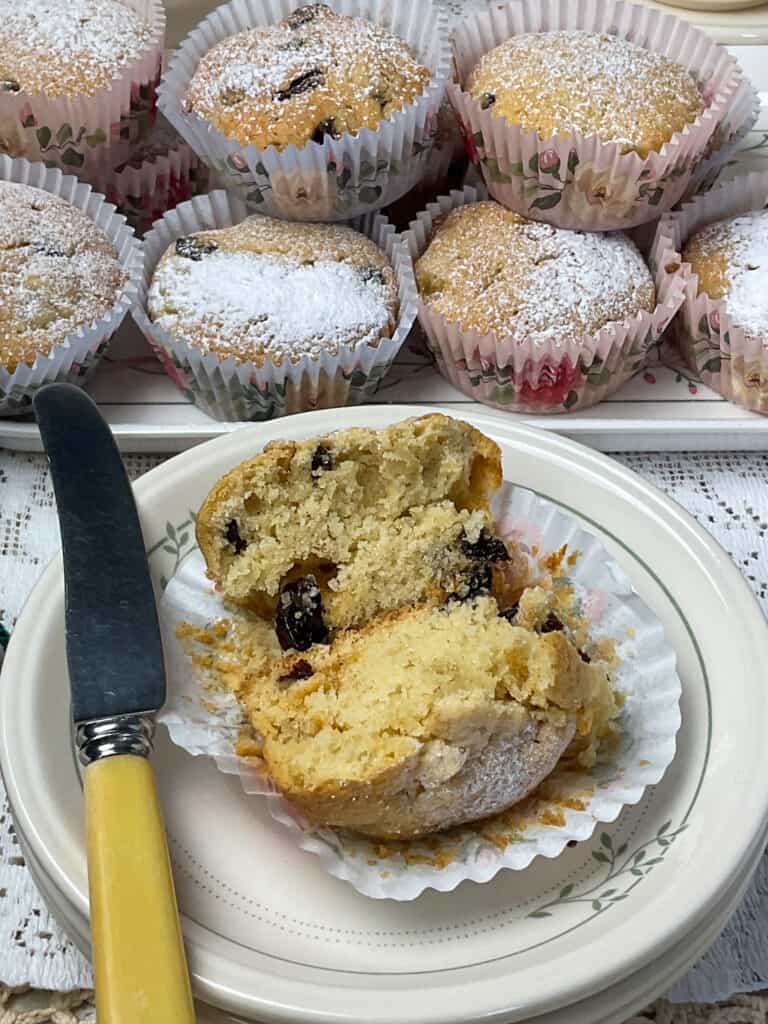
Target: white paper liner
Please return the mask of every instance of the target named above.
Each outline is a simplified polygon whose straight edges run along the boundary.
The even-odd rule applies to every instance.
[[[372,213],[349,224],[372,239],[385,252],[395,270],[400,304],[397,326],[391,337],[382,339],[377,345],[343,345],[335,355],[325,351],[317,358],[306,355],[296,362],[285,359],[279,365],[267,359],[262,366],[223,358],[214,353],[207,354],[170,334],[148,318],[145,310],[148,291],[154,271],[163,253],[175,239],[201,230],[234,226],[250,215],[246,204],[231,191],[217,190],[169,210],[144,238],[145,269],[139,304],[132,315],[157,354],[169,376],[192,402],[219,421],[260,420],[311,409],[359,404],[375,394],[412,327],[416,314],[416,288],[408,250],[385,216]]]
[[[748,78],[743,78],[732,104],[712,137],[710,154],[701,161],[694,171],[683,199],[684,202],[697,194],[706,192],[714,186],[723,170],[736,154],[759,118],[761,107],[760,96]]]
[[[544,138],[486,110],[459,85],[448,84],[448,94],[462,123],[469,156],[479,165],[490,194],[504,205],[524,215],[562,227],[594,231],[627,228],[655,219],[683,197],[695,168],[705,154],[707,144],[735,100],[743,76],[732,56],[703,32],[674,16],[620,0],[516,0],[508,4],[497,3],[457,24],[453,37],[455,58],[462,83],[484,54],[510,37],[521,33],[579,29],[615,35],[664,55],[688,68],[697,78],[709,108],[645,160],[635,153],[622,153],[619,144],[602,142],[597,135],[565,134]]]
[[[457,388],[477,401],[506,411],[533,413],[562,413],[591,406],[613,393],[644,366],[649,355],[682,304],[685,293],[683,283],[670,276],[657,285],[657,305],[653,312],[639,311],[632,319],[607,325],[594,335],[584,337],[579,345],[554,338],[546,343],[507,338],[498,340],[495,334],[482,335],[476,330],[465,331],[457,324],[448,321],[419,298],[418,317],[440,372]],[[488,197],[483,190],[466,186],[461,190],[440,197],[418,216],[404,236],[414,263],[424,252],[431,238],[434,220],[452,210]]]
[[[657,283],[670,278],[684,282],[685,298],[676,322],[678,344],[687,364],[699,375],[705,384],[726,398],[755,412],[768,413],[768,338],[742,328],[729,316],[727,299],[714,300],[704,293],[698,295],[698,277],[682,259],[682,247],[690,235],[700,228],[712,222],[768,206],[768,172],[753,172],[721,185],[685,204],[680,211],[666,214],[659,222],[651,254],[651,264]]]
[[[145,145],[134,151],[128,161],[117,165],[115,169],[106,168],[96,174],[94,184],[127,220],[139,236],[150,230],[153,224],[167,211],[199,194],[207,192],[210,184],[210,173],[208,168],[163,118],[159,117]]]
[[[0,152],[61,167],[68,174],[76,173],[82,179],[91,181],[99,166],[128,158],[132,146],[147,136],[151,128],[156,108],[156,90],[160,74],[165,34],[165,11],[161,0],[122,0],[152,27],[152,34],[147,46],[138,59],[123,69],[118,76],[93,96],[82,95],[50,98],[42,94],[12,93],[0,92]]]
[[[125,220],[103,196],[71,175],[63,175],[59,169],[47,167],[41,163],[0,156],[0,180],[30,185],[65,199],[84,213],[106,234],[117,250],[119,261],[130,277],[115,305],[99,319],[69,335],[47,355],[39,355],[31,367],[23,362],[12,373],[0,366],[0,417],[30,413],[33,394],[43,385],[53,382],[67,382],[82,385],[98,362],[108,342],[137,298],[143,270],[143,256],[140,243]]]
[[[272,816],[287,827],[287,839],[320,858],[326,870],[369,897],[412,900],[428,888],[449,892],[466,879],[486,883],[503,868],[525,869],[536,856],[557,857],[570,840],[584,841],[592,835],[598,822],[615,821],[623,806],[638,803],[646,787],[658,783],[675,755],[681,687],[674,652],[665,639],[661,624],[632,589],[629,579],[598,541],[552,503],[523,488],[504,484],[494,503],[500,534],[537,553],[531,561],[566,544],[570,552],[581,552],[568,578],[580,593],[594,623],[592,638],[612,637],[624,659],[615,685],[627,697],[621,719],[622,743],[572,783],[576,789],[589,795],[582,810],[564,810],[564,825],[528,824],[518,838],[500,849],[469,826],[458,848],[455,833],[448,833],[443,841],[451,853],[443,867],[405,862],[400,851],[382,856],[378,842],[340,831],[312,828],[283,798],[253,760],[249,762],[232,753],[244,717],[234,697],[204,692],[192,673],[188,656],[174,633],[179,622],[186,621],[203,625],[229,615],[207,581],[202,557],[197,549],[182,565],[166,588],[160,608],[168,681],[168,700],[159,717],[175,743],[194,755],[211,757],[222,772],[238,775],[246,793],[265,796]],[[440,854],[440,837],[431,837],[431,845],[416,840],[406,847],[433,860]]]
[[[408,43],[433,74],[425,91],[413,102],[383,121],[376,130],[363,129],[355,135],[346,132],[338,141],[327,136],[322,143],[311,142],[299,148],[291,145],[280,151],[273,147],[242,146],[235,140],[227,138],[197,114],[184,112],[183,99],[199,61],[215,44],[237,32],[259,25],[275,24],[301,4],[295,0],[234,0],[211,13],[182,43],[165,72],[158,93],[159,108],[191,146],[222,177],[225,187],[236,189],[251,211],[285,219],[312,221],[344,220],[377,210],[395,201],[418,183],[428,166],[437,127],[438,113],[451,67],[446,14],[429,0],[330,0],[329,5],[339,14],[364,17],[386,27]]]

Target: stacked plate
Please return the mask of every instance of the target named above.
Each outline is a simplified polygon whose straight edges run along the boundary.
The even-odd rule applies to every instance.
[[[619,1024],[672,983],[711,943],[738,901],[762,852],[768,824],[768,748],[764,741],[768,696],[759,667],[768,664],[768,634],[758,607],[732,561],[689,516],[634,475],[598,453],[487,412],[466,416],[503,448],[506,478],[553,501],[601,539],[662,623],[677,653],[684,694],[677,755],[662,782],[609,826],[552,861],[541,857],[523,872],[503,871],[487,884],[465,883],[452,893],[429,892],[409,903],[367,899],[325,873],[318,859],[295,848],[258,798],[244,796],[238,781],[177,749],[161,733],[155,761],[161,786],[191,968],[203,1022],[265,1021],[454,1024],[535,1020],[544,1024]],[[71,743],[64,646],[62,573],[58,561],[47,570],[24,611],[5,661],[0,689],[0,760],[23,848],[45,898],[79,947],[88,949],[88,911],[81,786]],[[299,438],[353,425],[379,427],[426,410],[402,406],[319,411],[246,428],[180,455],[141,478],[136,488],[153,576],[159,587],[194,545],[192,514],[219,475],[275,437]]]

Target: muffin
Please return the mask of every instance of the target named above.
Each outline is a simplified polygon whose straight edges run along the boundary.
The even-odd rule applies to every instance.
[[[516,554],[496,533],[489,504],[502,479],[498,447],[470,425],[435,414],[382,430],[352,429],[306,441],[278,443],[223,477],[197,515],[197,535],[210,575],[225,598],[247,603],[251,613],[217,622],[204,636],[191,629],[186,638],[203,642],[198,664],[205,664],[214,683],[234,691],[248,718],[237,748],[241,756],[259,756],[279,789],[315,824],[346,828],[378,838],[412,838],[495,813],[525,797],[555,766],[565,751],[588,765],[617,711],[608,662],[585,650],[585,624],[567,612],[565,591],[517,587]]]
[[[713,300],[724,299],[729,316],[746,334],[762,338],[768,336],[768,293],[765,286],[765,275],[768,270],[768,210],[760,209],[712,223],[694,233],[687,241],[683,249],[683,260],[698,277],[698,291]]]
[[[571,232],[526,219],[492,201],[482,201],[457,208],[438,221],[428,247],[415,264],[416,278],[421,298],[431,311],[466,331],[529,342],[534,347],[555,340],[560,346],[575,345],[608,325],[634,316],[639,310],[653,311],[656,301],[652,277],[635,245],[625,235]]]
[[[688,23],[640,5],[628,5],[618,21],[613,0],[595,0],[574,12],[568,4],[550,5],[543,32],[540,0],[518,0],[471,14],[454,31],[454,49],[461,85],[448,85],[448,94],[461,122],[466,148],[493,198],[522,215],[563,228],[596,231],[623,230],[653,221],[682,198],[709,148],[717,127],[725,123],[737,100],[743,76],[733,57],[703,32]]]
[[[474,400],[506,411],[541,414],[562,413],[591,406],[614,392],[641,369],[685,298],[685,282],[670,274],[656,286],[636,247],[625,234],[570,231],[530,220],[484,197],[486,193],[467,186],[433,202],[413,221],[404,237],[414,264],[419,296],[418,317],[437,367],[452,384]]]
[[[112,81],[127,67],[138,60],[150,43],[153,34],[151,24],[120,0],[74,0],[65,4],[43,0],[14,0],[0,3],[0,90],[10,93],[41,93],[50,98],[84,95],[93,96]]]
[[[116,248],[101,229],[79,209],[59,197],[29,185],[0,181],[0,364],[12,374],[20,364],[32,365],[40,355],[46,355],[69,336],[102,317],[114,306],[128,282],[128,274],[120,264]]]
[[[342,134],[377,128],[380,122],[410,103],[426,89],[431,72],[419,62],[407,43],[383,28],[362,18],[337,15],[320,2],[299,8],[275,25],[241,31],[214,46],[200,61],[187,89],[185,108],[210,122],[218,131],[244,145],[273,146],[280,150],[290,145],[301,147],[311,141],[323,143],[324,137],[339,138]]]
[[[426,172],[438,129],[437,119],[451,65],[446,12],[432,0],[400,0],[372,5],[365,0],[347,0],[340,15],[321,3],[293,9],[294,0],[253,0],[247,5],[231,0],[214,11],[187,36],[165,71],[158,93],[158,106],[192,147],[252,211],[296,221],[345,221],[386,207],[411,190]]]
[[[152,277],[148,299],[148,315],[159,327],[203,352],[260,366],[269,360],[273,364],[338,353],[343,346],[376,346],[382,338],[392,335],[398,316],[398,295],[395,274],[384,252],[370,239],[346,226],[286,222],[254,215],[233,226],[217,230],[203,231],[176,239],[161,258]]]
[[[764,209],[768,175],[753,173],[734,180],[687,205],[678,213],[668,216],[659,226],[654,246],[657,280],[664,275],[685,279],[689,292],[679,321],[678,340],[685,362],[710,387],[724,397],[758,413],[768,414],[768,305],[764,285],[768,256],[768,210]]]
[[[636,152],[642,157],[657,151],[677,132],[696,119],[706,107],[694,77],[686,68],[660,54],[613,35],[583,31],[556,31],[515,35],[484,55],[467,80],[466,89],[483,108],[545,138],[569,134],[596,135],[604,142],[616,143],[623,152]]]

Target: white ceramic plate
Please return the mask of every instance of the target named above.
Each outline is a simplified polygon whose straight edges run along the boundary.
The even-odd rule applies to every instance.
[[[451,894],[429,893],[409,904],[373,903],[323,873],[313,859],[287,845],[282,831],[258,802],[243,797],[238,782],[183,754],[161,736],[156,757],[196,991],[203,1000],[249,1019],[420,1024],[528,1019],[582,1001],[655,963],[660,980],[673,958],[702,936],[752,868],[768,819],[768,788],[753,783],[766,777],[768,754],[763,737],[768,695],[756,667],[768,663],[768,636],[760,611],[732,561],[684,512],[625,469],[573,442],[479,413],[467,417],[503,445],[506,477],[559,503],[601,538],[661,620],[678,656],[684,694],[678,756],[661,784],[608,828],[553,861],[539,859],[524,873],[503,873],[486,885],[465,884]],[[52,565],[31,597],[6,657],[0,689],[0,759],[18,824],[42,878],[75,918],[87,915],[85,855],[81,827],[81,792],[71,749],[63,640],[63,584],[59,564]],[[179,456],[145,476],[136,486],[154,578],[171,574],[177,555],[193,541],[189,515],[221,473],[275,437],[303,437],[354,424],[381,426],[424,409],[372,407],[306,414],[241,431]]]
[[[668,989],[710,946],[742,899],[751,874],[750,869],[740,877],[725,902],[716,908],[711,908],[709,917],[700,933],[687,934],[681,944],[627,978],[586,1000],[535,1018],[535,1024],[625,1024],[629,1017]],[[28,865],[49,908],[84,954],[89,956],[88,923],[86,918],[73,917],[70,908],[61,904],[59,895],[46,888],[46,879],[38,873],[33,860],[28,856]],[[198,1024],[246,1024],[245,1019],[197,1002],[196,1013]],[[764,843],[762,839],[756,846],[749,863],[753,866],[760,860]],[[25,854],[30,854],[22,844]]]

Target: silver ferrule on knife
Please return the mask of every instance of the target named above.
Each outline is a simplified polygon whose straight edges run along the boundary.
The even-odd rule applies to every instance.
[[[148,757],[152,750],[155,727],[154,713],[149,712],[137,714],[129,714],[78,722],[75,728],[75,739],[80,763],[86,766],[94,761],[110,756],[127,754]]]

